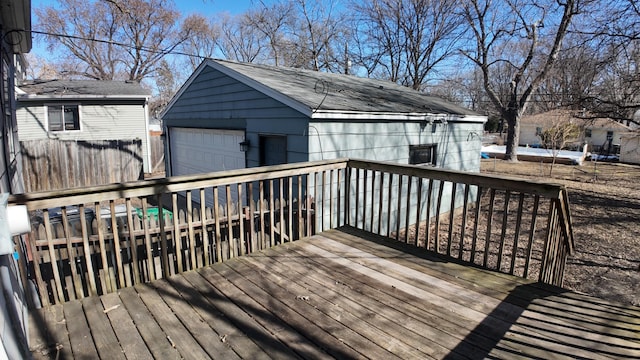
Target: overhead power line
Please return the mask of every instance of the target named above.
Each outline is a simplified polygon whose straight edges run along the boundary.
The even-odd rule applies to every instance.
[[[77,40],[89,41],[106,44],[119,46],[131,49],[136,49],[142,51],[158,54],[164,54],[179,55],[204,59],[205,56],[191,54],[180,51],[163,49],[152,49],[144,46],[140,47],[136,47],[130,44],[123,43],[115,41],[90,38],[73,35],[52,33],[35,30],[13,30],[19,32],[29,32],[33,34],[37,34],[56,37],[67,38]]]

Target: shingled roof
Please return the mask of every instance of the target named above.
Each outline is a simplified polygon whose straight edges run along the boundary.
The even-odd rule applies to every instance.
[[[36,96],[41,98],[50,96],[57,98],[61,97],[104,96],[110,97],[115,96],[138,97],[144,97],[149,96],[150,92],[142,87],[139,83],[130,81],[83,80],[37,80],[25,82],[17,87],[29,97]]]
[[[283,102],[314,118],[320,113],[371,113],[375,114],[424,115],[436,114],[441,115],[452,115],[460,117],[482,115],[434,96],[386,81],[365,78],[349,75],[328,73],[295,68],[280,67],[250,63],[240,63],[232,61],[213,59],[207,59],[200,66],[174,98],[173,103],[205,67],[211,67],[251,87]]]
[[[598,128],[622,131],[630,131],[631,128],[610,118],[599,117],[593,114],[587,112],[564,109],[556,109],[547,112],[524,116],[521,119],[521,124],[526,124],[538,126],[549,127],[555,124],[560,124],[569,122],[580,126],[593,129]]]

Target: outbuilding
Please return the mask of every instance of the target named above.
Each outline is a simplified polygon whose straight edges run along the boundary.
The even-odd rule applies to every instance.
[[[34,80],[21,82],[17,87],[17,105],[16,116],[24,169],[25,187],[27,191],[49,191],[73,187],[88,186],[137,180],[142,178],[143,173],[151,172],[149,142],[148,109],[149,91],[136,82],[128,81],[84,80]]]
[[[389,82],[346,75],[256,64],[207,59],[195,71],[177,93],[161,115],[165,127],[167,175],[181,175],[269,165],[346,157],[432,166],[455,170],[479,172],[482,134],[486,116],[421,92]]]

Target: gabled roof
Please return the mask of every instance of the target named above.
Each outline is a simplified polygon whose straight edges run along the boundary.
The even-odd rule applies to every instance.
[[[102,98],[118,98],[141,99],[149,97],[149,91],[145,89],[137,82],[125,81],[85,80],[36,80],[25,82],[18,86],[19,100],[65,99]]]
[[[570,122],[576,125],[586,128],[595,129],[597,128],[610,130],[627,131],[631,130],[628,126],[608,118],[597,117],[591,114],[578,111],[563,109],[557,109],[538,114],[525,116],[521,117],[521,124],[528,124],[537,126],[548,127],[556,124]]]
[[[353,116],[360,114],[374,114],[399,118],[415,117],[429,115],[453,115],[457,117],[466,117],[471,121],[486,121],[485,117],[475,112],[444,100],[391,82],[357,77],[348,75],[327,73],[300,69],[221,60],[207,59],[199,67],[175,96],[167,107],[168,110],[204,68],[211,67],[313,118],[344,117],[344,113]]]

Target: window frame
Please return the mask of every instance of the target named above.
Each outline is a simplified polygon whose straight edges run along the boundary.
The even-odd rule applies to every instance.
[[[540,126],[536,126],[536,136],[541,136],[543,133],[543,128]]]
[[[610,130],[608,131],[607,132],[606,137],[607,141],[612,141],[614,137],[614,131]]]
[[[408,161],[410,165],[417,165],[422,166],[437,167],[437,147],[438,147],[436,143],[429,143],[431,144],[409,145],[409,157]],[[426,150],[430,152],[429,156],[430,160],[429,162],[417,162],[419,154],[414,153],[417,151],[424,151]]]
[[[46,128],[47,132],[56,133],[63,133],[78,132],[82,131],[82,126],[81,105],[76,103],[58,104],[53,103],[51,104],[45,104]],[[51,120],[49,115],[49,111],[51,107],[61,107],[61,113],[64,114],[65,107],[73,107],[77,108],[77,129],[67,129],[65,120],[62,114],[62,130],[51,130]]]

